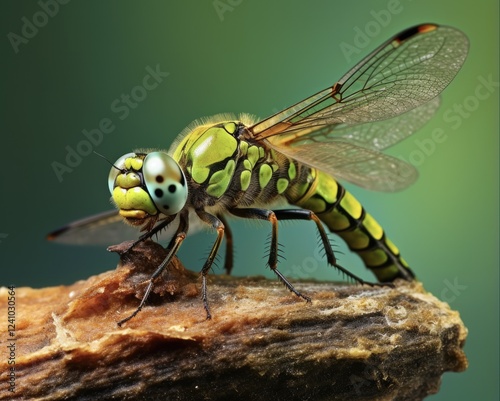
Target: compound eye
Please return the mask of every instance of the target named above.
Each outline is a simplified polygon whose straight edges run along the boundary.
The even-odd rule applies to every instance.
[[[146,187],[150,195],[159,211],[166,215],[172,215],[178,213],[184,206],[187,200],[188,192],[186,181],[183,171],[174,159],[164,152],[151,152],[144,158],[143,175]]]
[[[124,169],[125,167],[125,160],[128,158],[132,158],[136,156],[136,154],[134,153],[127,153],[119,158],[113,165],[117,167],[112,167],[109,174],[108,179],[108,186],[111,194],[113,194],[113,190],[115,186],[115,181],[117,176],[121,173],[120,169]]]

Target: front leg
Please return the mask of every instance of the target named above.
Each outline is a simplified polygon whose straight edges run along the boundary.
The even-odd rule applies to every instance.
[[[180,223],[175,235],[172,239],[169,245],[169,251],[167,255],[155,271],[150,277],[148,285],[141,301],[139,305],[133,313],[127,317],[121,320],[117,323],[120,327],[139,313],[144,306],[154,285],[154,281],[159,277],[168,265],[168,264],[176,254],[185,238],[186,238],[189,226],[189,219],[188,212],[183,212],[180,216]],[[150,234],[148,237],[141,236],[138,241],[134,242],[132,245],[126,252],[138,243],[148,238],[159,230],[157,230],[151,235],[151,230],[146,234]]]
[[[119,252],[120,255],[126,254],[128,252],[138,244],[150,238],[154,235],[158,233],[162,230],[166,228],[169,224],[173,222],[173,221],[177,215],[172,215],[163,220],[158,224],[140,236],[140,237],[124,250]],[[171,243],[167,249],[171,248],[172,242]]]

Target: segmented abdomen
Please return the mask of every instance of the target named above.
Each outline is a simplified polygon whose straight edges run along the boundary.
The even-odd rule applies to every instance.
[[[405,261],[400,255],[398,248],[386,237],[382,228],[370,214],[366,213],[360,203],[331,176],[318,170],[299,165],[301,179],[289,188],[286,194],[289,202],[305,209],[313,211],[326,224],[329,229],[337,234],[345,240],[351,250],[357,253],[362,259],[367,268],[371,269],[380,282],[392,281],[397,278],[411,279],[415,276]]]

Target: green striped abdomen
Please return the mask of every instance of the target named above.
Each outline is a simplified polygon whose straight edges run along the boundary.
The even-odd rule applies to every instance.
[[[293,198],[288,200],[296,205],[312,211],[334,232],[344,239],[352,251],[357,253],[362,259],[367,268],[371,270],[381,282],[391,281],[397,278],[412,279],[414,275],[400,254],[398,248],[386,237],[382,228],[371,215],[366,212],[359,202],[332,177],[318,170],[307,168],[307,185],[303,185],[299,188],[294,188]]]

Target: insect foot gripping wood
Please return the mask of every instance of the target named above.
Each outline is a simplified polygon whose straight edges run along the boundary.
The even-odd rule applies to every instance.
[[[311,296],[312,302],[307,303],[285,290],[277,280],[230,277],[226,275],[207,276],[212,319],[207,321],[201,298],[201,279],[198,273],[188,272],[175,258],[158,278],[142,311],[119,328],[116,322],[135,311],[143,295],[149,278],[167,254],[161,246],[147,240],[122,256],[117,269],[65,286],[36,289],[16,287],[16,393],[0,392],[0,400],[55,399],[100,400],[123,399],[164,399],[187,400],[199,399],[278,400],[306,399],[323,400],[419,400],[438,391],[443,372],[465,370],[468,362],[462,350],[467,332],[457,312],[424,290],[420,283],[397,280],[394,288],[311,282],[294,282],[298,290]],[[6,310],[7,288],[0,290],[0,307]],[[0,371],[8,372],[7,360],[0,360]],[[0,384],[6,388],[7,375],[1,375]],[[125,249],[128,243],[114,249]]]

